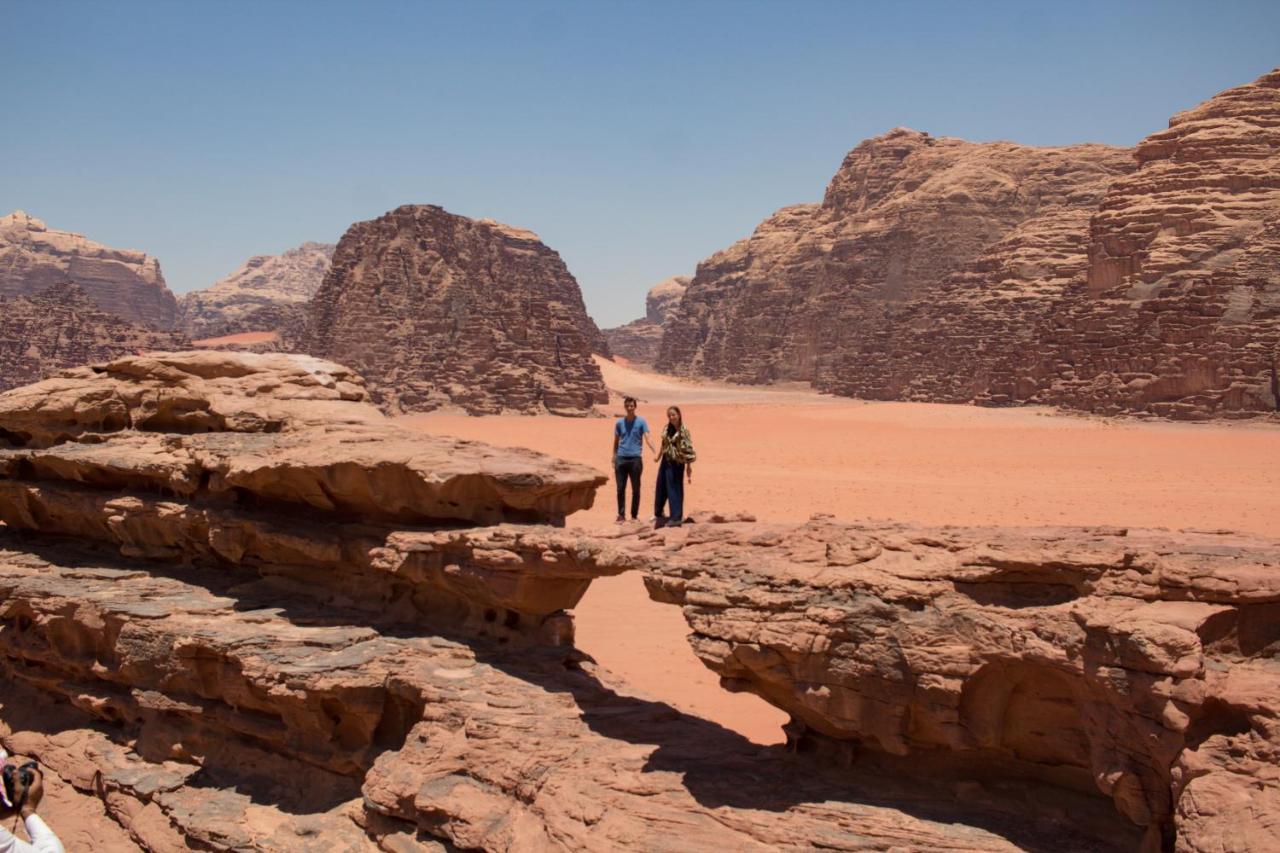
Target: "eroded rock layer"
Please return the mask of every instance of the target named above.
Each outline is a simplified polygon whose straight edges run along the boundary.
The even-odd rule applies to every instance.
[[[403,206],[377,219],[353,225],[338,244],[331,269],[308,310],[308,327],[302,334],[298,349],[347,364],[367,379],[373,399],[389,411],[424,411],[455,405],[476,414],[510,411],[582,415],[607,398],[601,375],[590,354],[603,347],[601,334],[587,315],[577,283],[558,256],[531,232],[487,220],[470,220],[434,206]]]
[[[1135,825],[1146,828],[1146,850],[1173,847],[1185,851],[1274,849],[1280,842],[1280,666],[1280,541],[1220,532],[1058,528],[1030,529],[928,528],[886,524],[849,525],[819,516],[806,525],[708,524],[644,534],[608,562],[644,566],[651,596],[683,606],[694,650],[729,689],[751,691],[792,714],[791,741],[798,748],[847,757],[860,746],[878,765],[941,777],[961,769],[976,778],[1033,779],[1108,798]]]
[[[677,309],[688,285],[692,279],[688,276],[674,276],[663,281],[649,290],[646,297],[646,316],[627,324],[604,331],[611,353],[640,364],[651,364],[657,359],[666,320]]]
[[[180,323],[192,339],[199,340],[255,332],[274,331],[296,328],[301,324],[307,303],[315,294],[328,270],[335,247],[331,244],[308,242],[278,255],[253,256],[233,273],[206,289],[186,294],[180,301]]]
[[[190,343],[182,333],[158,331],[132,323],[99,309],[78,285],[68,281],[50,287],[30,296],[0,296],[0,391],[34,382],[57,370],[156,349],[165,350],[186,347]]]
[[[1065,841],[1087,849],[1123,849],[1133,834],[1117,823],[1066,822],[1045,805],[1061,799],[1036,785],[913,780],[872,768],[818,767],[653,702],[618,695],[624,688],[571,647],[570,609],[594,576],[647,566],[633,539],[594,537],[555,526],[566,513],[588,506],[603,476],[541,455],[401,432],[372,407],[356,375],[341,366],[305,356],[191,352],[129,358],[81,369],[0,396],[0,665],[0,741],[99,800],[139,846],[149,850],[363,850],[381,849],[764,850],[780,848],[1010,850]]]
[[[45,223],[20,210],[0,218],[0,296],[32,296],[69,280],[77,284],[100,309],[133,323],[164,330],[173,329],[177,315],[177,301],[166,286],[157,260],[141,252],[107,247],[78,234],[48,228]]]

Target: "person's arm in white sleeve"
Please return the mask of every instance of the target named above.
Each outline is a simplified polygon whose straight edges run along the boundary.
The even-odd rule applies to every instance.
[[[57,836],[37,814],[32,814],[24,819],[24,823],[31,841],[30,848],[37,853],[65,853],[64,847]]]

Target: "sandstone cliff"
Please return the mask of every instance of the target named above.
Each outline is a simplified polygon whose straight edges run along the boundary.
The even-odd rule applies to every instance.
[[[1280,68],[1247,85],[1229,90],[1171,119],[1168,128],[1145,138],[1136,148],[1137,171],[1113,184],[1088,226],[1088,273],[1075,281],[1045,331],[1057,360],[1045,369],[1051,381],[1037,399],[1103,413],[1144,412],[1182,418],[1235,417],[1280,410],[1280,72]]]
[[[156,331],[129,322],[99,309],[77,284],[62,282],[31,296],[0,296],[0,391],[36,381],[59,369],[130,355],[146,350],[184,348],[189,342],[182,333]]]
[[[69,280],[75,282],[100,309],[134,323],[165,330],[173,328],[177,314],[177,302],[166,286],[157,260],[141,252],[111,248],[74,233],[50,229],[41,221],[20,210],[0,218],[0,295],[33,295]]]
[[[895,336],[895,314],[914,299],[929,300],[940,291],[942,280],[1036,219],[1095,206],[1112,178],[1130,168],[1125,151],[1100,145],[1042,149],[1002,142],[978,144],[900,129],[862,143],[849,154],[829,186],[822,204],[786,207],[760,225],[751,237],[703,261],[682,300],[679,316],[668,325],[657,364],[662,370],[752,383],[795,380],[808,381],[824,388],[849,369],[845,363],[852,353],[880,351],[876,341]]]
[[[939,701],[920,713],[942,715],[956,686],[987,662],[1025,661],[1095,684],[1102,674],[1076,674],[1074,604],[1032,588],[1030,610],[993,603],[954,607],[986,590],[950,592],[952,577],[1006,596],[1019,571],[983,578],[980,558],[927,543],[822,527],[789,539],[768,525],[700,523],[681,532],[587,534],[557,526],[567,513],[589,506],[602,475],[546,456],[402,431],[370,405],[360,380],[346,368],[303,355],[191,352],[119,359],[0,395],[0,741],[87,795],[146,850],[764,850],[804,848],[891,850],[1131,849],[1139,833],[1102,800],[1029,778],[917,776],[867,761],[851,769],[753,746],[738,736],[656,702],[639,699],[572,646],[571,609],[593,577],[631,569],[647,572],[656,596],[682,602],[695,622],[695,648],[708,659],[730,642],[736,666],[759,663],[794,639],[809,655],[794,698],[760,689],[817,730],[845,738],[865,722],[822,704],[823,683],[862,685],[861,654],[894,675],[884,686],[891,701]],[[1212,661],[1239,660],[1242,675],[1269,641],[1242,603],[1265,600],[1267,576],[1250,570],[1274,546],[1235,541],[1234,561],[1208,550],[1186,596],[1215,589]],[[1114,688],[1144,661],[1177,656],[1172,704],[1197,720],[1197,695],[1182,688],[1198,661],[1190,629],[1160,628],[1192,617],[1158,613],[1125,620],[1107,585],[1109,627],[1097,628],[1097,643],[1116,638]],[[1212,762],[1224,737],[1248,756],[1269,729],[1270,699],[1206,726],[1201,756]],[[1153,568],[1147,559],[1124,571],[1085,559],[1063,566],[1062,548],[1036,540],[1025,572],[1065,573],[1083,584]],[[1063,704],[1047,674],[1014,702],[1011,750],[1044,742],[1023,730],[1024,712]],[[1163,683],[1154,675],[1097,722],[1138,726],[1127,710]],[[941,650],[929,632],[952,618],[973,627]],[[1182,582],[1170,560],[1150,594]],[[1239,790],[1212,786],[1220,771],[1209,765],[1203,796]],[[1199,799],[1223,817],[1240,803]],[[1063,531],[1066,542],[1092,542],[1097,533]],[[879,638],[901,619],[903,644]],[[1247,839],[1265,839],[1267,811]],[[868,741],[886,729],[869,713]],[[827,749],[821,742],[797,735],[797,747]],[[842,637],[862,623],[875,637]],[[746,686],[749,675],[734,669],[730,685]],[[930,728],[910,742],[939,743]],[[1055,758],[1031,749],[1025,763]],[[814,625],[831,626],[824,646]]]
[[[1169,128],[1147,138],[1131,152],[1094,146],[1037,150],[1003,143],[976,145],[899,130],[858,146],[835,176],[822,205],[786,208],[761,225],[752,237],[704,261],[685,299],[681,321],[668,325],[657,366],[663,370],[749,382],[803,379],[826,391],[865,398],[987,403],[1050,403],[1107,414],[1134,413],[1182,418],[1245,417],[1280,409],[1280,137],[1280,70],[1173,117]]]
[[[649,290],[646,297],[646,316],[627,324],[604,331],[611,353],[641,364],[651,364],[657,359],[666,320],[677,309],[688,285],[692,279],[688,276],[674,276],[659,283]]]
[[[298,349],[348,364],[368,380],[371,396],[389,411],[427,411],[451,404],[477,414],[505,411],[583,414],[607,398],[600,372],[590,356],[601,334],[587,314],[576,282],[560,258],[531,232],[490,221],[466,219],[434,206],[403,206],[377,219],[353,225],[338,244],[330,271],[308,309],[306,330],[299,336]]]
[[[192,339],[198,340],[252,332],[274,331],[297,326],[305,312],[307,302],[314,296],[328,270],[335,247],[331,244],[308,242],[278,255],[254,256],[228,276],[206,289],[185,294],[180,301],[180,324]]]

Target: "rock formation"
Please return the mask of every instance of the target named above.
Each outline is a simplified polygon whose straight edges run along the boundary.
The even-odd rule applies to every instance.
[[[37,381],[55,370],[137,353],[146,350],[183,348],[189,343],[181,333],[156,331],[136,325],[99,309],[76,283],[62,282],[31,296],[0,296],[0,391]]]
[[[754,607],[776,607],[772,630],[803,642],[812,620],[836,627],[851,608],[875,631],[895,619],[928,618],[928,595],[950,604],[941,576],[888,584],[889,562],[908,575],[911,556],[870,555],[846,534],[802,549],[775,542],[736,543],[751,524],[709,524],[651,541],[621,530],[599,537],[557,526],[566,514],[589,505],[603,476],[539,454],[405,432],[372,408],[358,378],[344,367],[301,355],[190,352],[135,357],[71,371],[0,396],[0,669],[0,741],[97,800],[141,848],[150,850],[599,849],[761,850],[818,845],[834,849],[1130,849],[1137,834],[1109,810],[1081,819],[1035,783],[916,778],[868,763],[849,770],[766,749],[659,703],[636,698],[572,646],[571,609],[593,576],[643,570],[660,595],[694,609],[732,597],[742,632],[715,635],[771,648]],[[965,638],[992,639],[991,660],[1018,655],[1013,638],[1035,612],[994,608]],[[814,583],[857,564],[872,560],[871,587],[832,582],[799,610]],[[1236,575],[1206,573],[1193,583],[1244,600],[1266,584],[1232,587]],[[814,697],[822,663],[855,659],[852,647],[813,643]],[[797,568],[783,598],[764,575],[787,561]],[[922,662],[956,658],[954,679],[963,680],[962,653],[933,647],[919,650]],[[1054,613],[1041,621],[1074,638],[1059,612],[1072,605],[1035,599]],[[911,651],[885,644],[903,680],[911,673]],[[1174,632],[1158,644],[1177,651],[1191,641]],[[950,681],[918,684],[922,696],[936,683],[941,709]],[[694,641],[709,661],[708,629],[699,627]],[[1264,726],[1268,698],[1246,712]],[[1144,639],[1136,639],[1116,654],[1142,654]],[[734,561],[745,584],[723,583]],[[700,571],[721,579],[704,596]],[[1257,550],[1239,556],[1241,579]],[[1107,569],[1087,564],[1086,581]]]
[[[331,244],[308,242],[281,254],[253,256],[235,271],[206,289],[185,294],[180,301],[180,323],[192,339],[199,340],[251,332],[274,331],[299,326],[308,301],[315,295],[328,269],[335,247]]]
[[[848,525],[819,516],[801,527],[732,522],[645,533],[604,559],[645,569],[652,597],[682,605],[695,651],[728,689],[754,692],[791,714],[792,747],[869,767],[943,778],[959,772],[976,781],[1035,779],[1059,787],[1058,801],[1082,825],[1101,816],[1082,799],[1101,795],[1147,836],[1143,850],[1270,850],[1280,845],[1280,675],[1273,662],[1280,645],[1280,541],[1227,533],[1065,528],[1024,529],[928,528],[889,524]]]
[[[1098,144],[1042,149],[1003,142],[978,144],[899,129],[864,142],[850,152],[829,186],[822,204],[786,207],[761,224],[751,237],[703,261],[683,298],[679,315],[668,324],[657,365],[660,370],[752,383],[799,380],[826,388],[845,374],[847,355],[865,350],[877,357],[881,338],[894,338],[896,312],[915,299],[928,301],[938,294],[944,279],[1035,220],[1095,206],[1111,180],[1129,168],[1127,152]]]
[[[1248,85],[1229,90],[1171,119],[1168,128],[1146,138],[1136,148],[1137,171],[1113,183],[1088,226],[1088,273],[1078,278],[1056,311],[1045,334],[1056,360],[1044,370],[1052,380],[1037,399],[1102,413],[1145,412],[1180,418],[1235,417],[1280,410],[1280,72],[1279,68]]]
[[[751,382],[802,378],[830,392],[865,398],[987,403],[1049,403],[1106,414],[1139,413],[1181,418],[1242,417],[1276,411],[1280,404],[1280,146],[1280,69],[1185,112],[1129,152],[1095,146],[1037,150],[1003,143],[976,145],[899,130],[861,145],[848,156],[821,205],[783,209],[747,240],[703,262],[663,343],[659,369]]]
[[[486,220],[470,220],[434,206],[403,206],[377,219],[352,225],[337,246],[330,271],[310,306],[298,349],[348,364],[366,378],[372,398],[390,412],[427,411],[452,404],[476,415],[504,411],[582,415],[607,398],[601,375],[590,354],[601,334],[587,315],[578,286],[558,255],[540,242],[534,233]]]
[[[692,279],[688,276],[674,276],[659,283],[649,290],[646,299],[646,316],[627,324],[603,331],[611,353],[641,364],[652,364],[657,358],[666,321],[678,307],[688,285]]]
[[[177,314],[177,302],[166,286],[157,260],[141,252],[111,248],[74,233],[49,229],[43,222],[20,210],[0,218],[0,296],[32,296],[69,280],[75,282],[100,309],[133,323],[163,330],[173,329]]]

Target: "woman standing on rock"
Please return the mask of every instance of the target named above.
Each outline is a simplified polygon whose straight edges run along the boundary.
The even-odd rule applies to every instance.
[[[684,518],[684,483],[686,478],[691,484],[693,463],[696,458],[689,431],[684,425],[680,408],[672,405],[667,411],[668,423],[662,434],[662,446],[655,460],[660,462],[656,486],[655,519],[656,526],[679,527]],[[670,518],[664,516],[664,506],[669,502]]]

